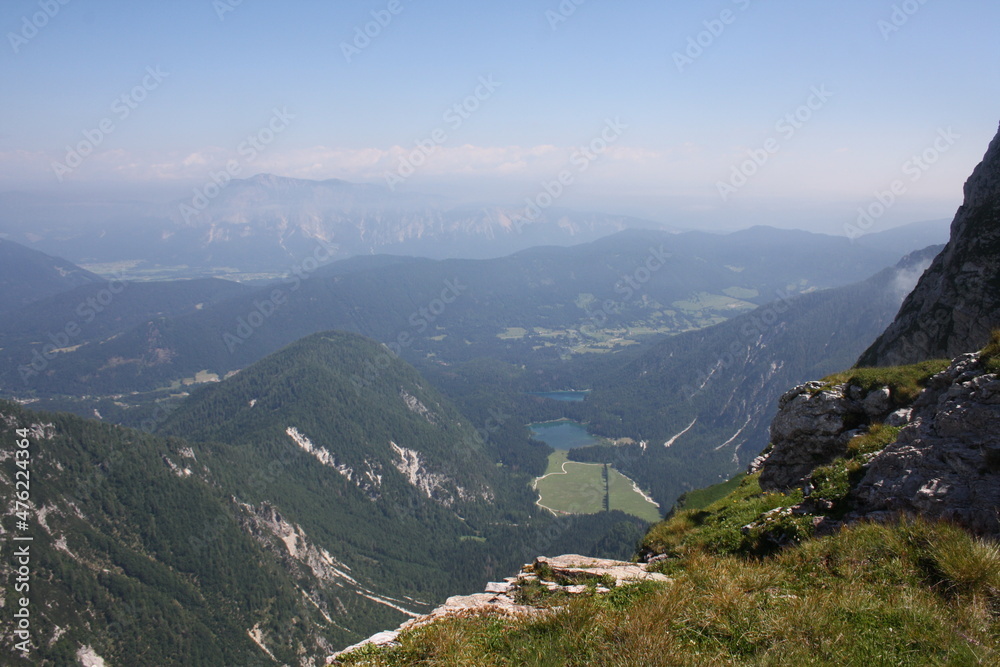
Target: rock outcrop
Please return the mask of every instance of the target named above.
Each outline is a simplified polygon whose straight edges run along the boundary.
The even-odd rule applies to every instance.
[[[894,398],[889,387],[879,387],[872,390],[849,384],[830,385],[817,381],[801,385],[785,393],[780,400],[778,412],[771,425],[771,450],[751,465],[751,471],[761,470],[760,484],[763,490],[782,490],[804,484],[813,469],[830,463],[846,453],[848,444],[859,432],[862,425],[881,422],[896,424],[907,418],[905,410],[894,413]]]
[[[852,495],[856,510],[851,518],[877,518],[882,515],[902,513],[954,521],[979,534],[1000,535],[1000,379],[997,374],[987,372],[979,354],[967,354],[956,359],[947,370],[933,377],[927,387],[914,404],[910,422],[894,442],[873,458],[864,477]]]
[[[981,352],[959,356],[946,369],[930,378],[924,390],[907,407],[895,409],[900,402],[887,386],[866,390],[848,383],[831,386],[816,381],[795,388],[782,398],[780,410],[772,425],[773,448],[754,464],[761,471],[760,484],[764,490],[783,490],[801,486],[809,492],[813,470],[848,455],[848,442],[866,430],[865,424],[883,423],[902,428],[891,444],[861,457],[860,480],[849,492],[845,521],[890,519],[901,514],[953,521],[979,534],[1000,535],[1000,380]],[[793,514],[824,514],[824,508],[811,496],[789,511]],[[816,525],[841,523],[818,515]]]
[[[488,583],[484,593],[449,597],[445,603],[428,614],[409,620],[394,631],[381,632],[330,657],[331,664],[339,664],[337,659],[366,646],[393,646],[398,644],[398,637],[402,631],[418,628],[444,618],[486,614],[526,618],[551,613],[560,607],[541,607],[521,602],[523,589],[528,586],[540,587],[551,593],[561,593],[571,596],[589,593],[600,594],[609,592],[611,587],[642,581],[669,583],[670,579],[663,574],[647,571],[646,565],[612,560],[592,558],[578,555],[564,555],[556,557],[539,557],[531,564],[525,565],[520,573],[501,582]]]
[[[952,224],[950,241],[923,276],[903,304],[895,320],[858,361],[859,366],[891,366],[908,364],[934,358],[953,358],[963,353],[981,348],[988,340],[991,330],[1000,326],[1000,134],[991,143],[985,156],[965,185],[965,199]]]

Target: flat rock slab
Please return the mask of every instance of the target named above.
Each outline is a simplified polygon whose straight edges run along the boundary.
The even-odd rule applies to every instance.
[[[467,616],[488,613],[519,617],[538,616],[546,611],[530,606],[520,605],[505,594],[481,593],[464,596],[454,596],[447,599],[445,603],[427,615],[412,619],[400,626],[399,631],[423,626],[445,617]]]
[[[612,579],[616,585],[645,581],[651,581],[667,583],[672,579],[660,573],[648,572],[644,564],[640,564],[613,560],[593,558],[571,554],[554,557],[537,557],[533,566],[534,572],[538,572],[540,568],[548,567],[554,574],[573,579],[599,579],[606,576]]]
[[[485,591],[486,593],[495,594],[504,594],[509,592],[513,587],[513,582],[491,582],[486,584]]]

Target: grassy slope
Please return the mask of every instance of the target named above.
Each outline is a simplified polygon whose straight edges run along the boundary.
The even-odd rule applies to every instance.
[[[678,499],[677,506],[678,509],[702,509],[730,494],[735,490],[746,476],[744,473],[740,473],[728,481],[717,484],[685,493]]]
[[[824,379],[828,386],[848,383],[859,386],[869,391],[880,386],[890,386],[896,405],[901,406],[911,403],[923,389],[930,377],[948,368],[952,361],[945,359],[926,361],[911,365],[905,366],[870,368],[857,368],[829,376]]]
[[[531,621],[476,617],[444,621],[403,635],[400,648],[367,650],[354,654],[346,664],[363,665],[861,665],[997,664],[1000,659],[1000,549],[950,525],[919,522],[893,525],[861,525],[760,558],[738,555],[741,523],[768,508],[786,506],[798,498],[761,493],[752,476],[737,491],[703,511],[689,510],[658,526],[646,545],[658,541],[672,557],[658,565],[675,580],[669,585],[645,584],[621,587],[604,596],[584,596]],[[700,524],[690,517],[701,513]]]

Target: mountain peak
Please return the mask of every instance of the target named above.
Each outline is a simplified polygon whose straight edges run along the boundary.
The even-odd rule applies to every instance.
[[[983,159],[966,182],[964,188],[965,203],[962,208],[979,206],[990,200],[994,200],[1000,192],[1000,129],[998,133],[991,142]]]
[[[981,348],[988,340],[992,329],[1000,326],[1000,133],[991,143],[982,161],[965,184],[965,200],[952,223],[950,241],[922,277],[901,308],[895,320],[858,361],[858,366],[895,366],[936,358],[952,358],[964,352]]]

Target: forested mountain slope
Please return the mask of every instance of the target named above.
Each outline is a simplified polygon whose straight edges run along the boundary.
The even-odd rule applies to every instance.
[[[163,422],[157,436],[61,414],[29,412],[14,404],[0,403],[4,440],[15,444],[26,430],[31,462],[19,464],[12,445],[2,464],[3,483],[11,489],[21,468],[30,470],[30,487],[20,507],[9,497],[4,531],[32,536],[31,641],[40,664],[62,665],[87,646],[111,664],[201,665],[320,664],[331,651],[435,606],[458,586],[477,587],[531,554],[551,548],[625,556],[647,525],[618,512],[558,519],[535,507],[527,476],[496,464],[496,455],[471,424],[409,366],[369,339],[336,332],[311,336],[198,393]],[[10,561],[4,561],[5,602],[17,599]],[[369,364],[379,369],[376,377],[358,375]],[[5,650],[19,638],[9,633],[2,636]],[[27,527],[14,523],[19,510]]]
[[[53,257],[0,237],[0,312],[8,311],[49,296],[60,293],[81,285],[105,283],[102,278],[67,261]]]
[[[4,487],[13,491],[4,499],[4,534],[11,548],[29,545],[27,580],[18,581],[12,551],[1,562],[4,608],[13,614],[20,598],[29,599],[31,661],[19,661],[15,645],[26,638],[14,635],[15,623],[5,622],[1,636],[6,665],[64,665],[75,663],[77,652],[87,646],[110,664],[185,665],[268,665],[274,662],[251,638],[254,633],[279,660],[292,662],[301,651],[317,655],[355,635],[338,625],[332,599],[317,595],[321,582],[308,567],[288,568],[271,535],[251,533],[257,515],[221,492],[215,470],[205,464],[201,448],[180,440],[161,438],[68,415],[29,412],[12,403],[0,402],[0,436],[7,443],[0,473]],[[27,472],[29,485],[13,490]],[[16,456],[22,441],[29,457]],[[15,536],[30,537],[31,541],[13,541]]]

